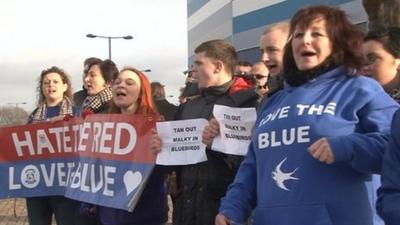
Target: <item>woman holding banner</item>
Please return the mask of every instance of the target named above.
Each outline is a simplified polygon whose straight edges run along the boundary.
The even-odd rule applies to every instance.
[[[166,223],[168,210],[167,201],[167,196],[166,181],[167,173],[157,166],[153,169],[152,173],[147,181],[146,186],[133,212],[124,211],[124,210],[100,206],[95,207],[103,225],[162,225]],[[112,92],[113,96],[111,106],[111,113],[119,113],[129,115],[152,115],[159,116],[152,97],[151,86],[146,76],[140,71],[134,68],[129,67],[124,69],[113,79]],[[87,211],[94,215],[94,211]]]
[[[69,76],[60,68],[54,66],[41,72],[37,89],[38,95],[38,102],[37,107],[32,113],[29,118],[28,123],[36,123],[46,121],[52,121],[61,119],[66,116],[77,115],[79,114],[79,110],[72,105],[72,90]],[[35,196],[26,199],[28,219],[30,225],[50,225],[53,214],[54,214],[57,225],[68,225],[79,224],[79,220],[76,216],[79,210],[79,204],[77,201],[60,196]]]

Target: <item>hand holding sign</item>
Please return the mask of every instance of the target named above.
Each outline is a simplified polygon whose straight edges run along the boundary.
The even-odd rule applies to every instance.
[[[220,129],[218,121],[214,118],[213,118],[211,119],[210,119],[209,123],[205,128],[202,134],[202,141],[206,146],[211,147],[211,145],[215,137],[219,135],[219,129]]]
[[[216,225],[232,225],[237,224],[235,223],[231,220],[227,218],[227,217],[222,214],[218,214],[216,217],[215,222]]]
[[[157,153],[161,152],[162,146],[162,142],[161,137],[160,137],[155,129],[152,129],[152,136],[150,142],[150,148],[153,154],[159,154]]]
[[[221,135],[216,136],[213,141],[211,149],[217,151],[222,152],[227,154],[240,155],[244,155],[247,153],[248,147],[250,143],[252,135],[252,130],[256,120],[256,113],[255,108],[236,108],[219,105],[215,105],[213,112],[215,118],[218,122],[219,126],[219,132]]]

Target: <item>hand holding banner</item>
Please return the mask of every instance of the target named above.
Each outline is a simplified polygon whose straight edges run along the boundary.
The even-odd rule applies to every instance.
[[[217,151],[222,152],[227,154],[240,155],[246,155],[251,140],[252,134],[252,130],[254,126],[257,117],[255,108],[236,108],[225,106],[219,105],[215,105],[213,112],[215,118],[219,123],[220,131],[220,135],[214,138],[211,149]]]

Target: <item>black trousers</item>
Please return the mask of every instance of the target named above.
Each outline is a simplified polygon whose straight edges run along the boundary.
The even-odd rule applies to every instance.
[[[80,206],[80,202],[61,196],[46,196],[44,197],[35,197],[27,198],[26,201],[28,216],[28,220],[30,225],[51,225],[52,215],[54,214],[57,225],[96,225],[96,220],[79,214],[79,210]]]

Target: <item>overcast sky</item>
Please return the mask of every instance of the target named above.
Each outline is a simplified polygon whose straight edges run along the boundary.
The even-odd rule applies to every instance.
[[[115,0],[111,1],[99,0],[12,0],[8,1],[0,1],[0,79],[0,107],[14,103],[28,102],[23,107],[30,112],[36,105],[36,88],[40,72],[44,69],[54,65],[63,68],[71,75],[74,91],[80,90],[82,83],[82,65],[85,58],[93,56],[104,59],[108,58],[108,40],[98,38],[92,39],[85,36],[89,33],[107,36],[122,36],[129,35],[134,36],[132,40],[117,39],[112,41],[112,59],[120,69],[126,66],[133,66],[139,69],[152,69],[147,75],[151,81],[159,81],[166,85],[167,95],[173,95],[169,100],[177,104],[178,88],[184,84],[184,77],[181,72],[187,68],[187,17],[186,0]]]

